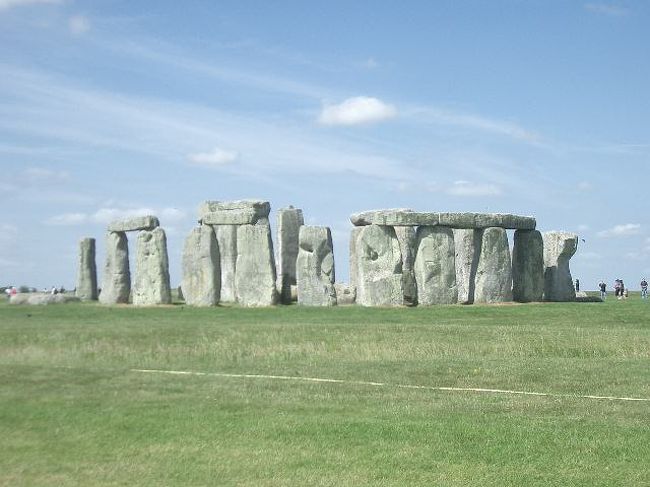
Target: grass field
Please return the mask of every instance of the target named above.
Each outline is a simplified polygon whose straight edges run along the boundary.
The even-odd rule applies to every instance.
[[[31,307],[0,305],[0,485],[269,485],[528,485],[650,485],[650,304],[634,296],[626,301],[489,306],[448,306],[406,309],[368,309],[352,307],[312,309],[293,306],[268,309],[161,307],[156,308],[108,307],[86,304]],[[135,369],[341,379],[339,383],[213,375],[177,375],[139,372]],[[466,388],[486,388],[556,394],[551,396],[408,388],[403,385]],[[579,397],[589,395],[647,399],[639,401]],[[359,384],[361,380],[385,385]]]

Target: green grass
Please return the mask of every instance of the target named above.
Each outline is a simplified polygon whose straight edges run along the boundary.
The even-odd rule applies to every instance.
[[[586,399],[579,395],[650,398],[650,304],[633,296],[626,301],[489,306],[448,306],[406,309],[368,309],[352,307],[313,309],[294,306],[269,309],[161,307],[157,308],[105,307],[88,304],[29,307],[0,305],[0,485],[395,485],[650,485],[650,403]],[[131,369],[148,369],[297,376],[383,382],[385,386],[137,373]],[[496,388],[567,395],[543,397],[399,388],[404,385]]]

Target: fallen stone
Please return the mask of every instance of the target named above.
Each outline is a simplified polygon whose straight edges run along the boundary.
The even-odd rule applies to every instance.
[[[237,226],[225,225],[213,226],[217,241],[220,260],[221,283],[220,302],[233,303],[237,300],[236,295],[235,284],[237,253]]]
[[[242,225],[237,228],[237,258],[236,263],[235,286],[237,301],[241,306],[270,306],[277,303],[276,273],[270,227],[265,225]]]
[[[159,221],[157,217],[150,215],[145,216],[140,216],[118,221],[111,222],[108,226],[108,231],[113,232],[121,232],[145,230],[152,230],[157,227],[159,227]]]
[[[298,304],[308,306],[331,306],[336,305],[336,294],[334,286],[335,275],[333,247],[330,229],[326,227],[310,226],[302,225],[299,231],[299,250],[296,263],[296,271],[298,291]]]
[[[504,228],[491,227],[483,230],[482,235],[481,248],[477,268],[475,282],[475,303],[491,303],[512,301],[512,279],[511,260],[507,234]]]
[[[373,224],[377,225],[398,226],[412,226],[427,225],[432,226],[438,224],[439,216],[437,213],[429,213],[415,212],[410,209],[401,208],[401,209],[372,210],[354,214],[349,218],[354,226],[364,226]]]
[[[356,285],[357,292],[356,303],[364,306],[400,306],[404,304],[404,293],[402,279],[402,257],[398,240],[394,228],[389,226],[371,225],[362,227],[356,239],[356,260],[357,264]]]
[[[458,292],[458,303],[463,304],[472,304],[474,301],[475,287],[475,280],[479,257],[482,234],[481,230],[473,229],[454,229],[455,260],[456,270],[456,281]]]
[[[457,302],[458,294],[456,280],[455,253],[454,238],[452,229],[443,227],[422,226],[418,228],[416,237],[417,243],[417,252],[415,258],[415,274],[418,291],[418,305],[453,304]]]
[[[236,201],[206,201],[199,206],[199,222],[204,224],[219,225],[268,224],[268,217],[270,213],[270,202],[261,200],[240,200]]]
[[[133,304],[143,306],[165,304],[171,304],[171,293],[166,236],[162,228],[158,227],[151,231],[144,230],[138,233],[137,242],[135,272],[133,287]]]
[[[183,275],[181,287],[184,291],[185,303],[192,306],[214,306],[219,303],[221,286],[220,259],[218,245],[213,227],[202,225],[191,231],[185,242],[182,258],[182,267]]]
[[[95,253],[95,238],[84,238],[79,243],[79,252],[77,282],[75,295],[83,301],[97,300],[98,296],[97,281],[97,275]]]
[[[276,262],[277,266],[278,280],[277,286],[281,302],[287,304],[291,302],[291,286],[297,284],[296,275],[296,262],[299,251],[299,230],[304,223],[303,210],[291,207],[278,210],[277,215],[277,258]]]
[[[514,234],[514,240],[512,256],[513,300],[519,302],[534,302],[541,301],[543,297],[544,287],[544,247],[542,235],[538,230],[517,230]]]
[[[576,296],[569,265],[570,260],[577,250],[578,241],[578,237],[575,233],[551,231],[543,233],[544,257],[544,300],[561,302],[566,301],[575,301]]]
[[[402,256],[402,282],[404,293],[404,304],[408,306],[413,306],[417,305],[417,286],[414,268],[415,255],[417,247],[416,238],[416,231],[414,227],[410,226],[396,226],[395,231],[399,243]]]
[[[73,302],[80,302],[81,300],[79,297],[65,294],[35,293],[19,293],[10,297],[9,303],[16,305],[40,305],[61,304]]]
[[[128,242],[125,232],[108,232],[106,238],[106,260],[104,268],[101,290],[99,297],[99,301],[103,304],[109,304],[128,303],[131,289],[131,282],[129,265]]]
[[[355,304],[356,298],[356,289],[352,287],[346,283],[335,283],[334,286],[336,294],[337,300],[337,305],[351,305]]]

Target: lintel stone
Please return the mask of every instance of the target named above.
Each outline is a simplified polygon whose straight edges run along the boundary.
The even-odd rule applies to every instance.
[[[140,216],[122,220],[113,221],[108,226],[108,232],[125,232],[129,231],[152,230],[160,226],[158,218],[151,215],[147,215],[145,216]]]

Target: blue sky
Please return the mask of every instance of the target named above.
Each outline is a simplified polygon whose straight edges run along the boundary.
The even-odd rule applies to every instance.
[[[595,289],[599,279],[623,278],[632,289],[650,273],[650,223],[648,219],[648,163],[650,159],[650,2],[482,1],[155,2],[55,0],[0,0],[0,190],[5,209],[0,216],[0,284],[74,287],[78,239],[87,235],[98,239],[98,269],[103,268],[105,227],[110,219],[146,212],[157,214],[168,233],[172,285],[180,282],[180,254],[184,238],[195,224],[197,204],[206,199],[268,198],[274,210],[291,204],[303,208],[307,223],[332,227],[338,280],[347,280],[349,214],[375,208],[408,207],[416,210],[508,212],[536,216],[539,230],[574,230],[583,240],[570,266],[585,288]]]

